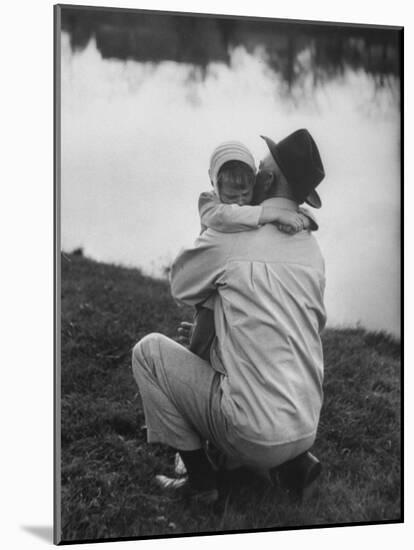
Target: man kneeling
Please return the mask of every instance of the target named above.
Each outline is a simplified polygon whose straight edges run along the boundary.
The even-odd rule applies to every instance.
[[[282,234],[272,223],[252,231],[223,234],[209,228],[200,236],[193,247],[180,254],[173,265],[171,273],[171,291],[176,299],[195,307],[215,293],[214,316],[216,334],[208,363],[171,339],[159,334],[150,334],[137,343],[133,352],[133,372],[141,393],[148,432],[148,442],[164,443],[180,452],[189,478],[162,479],[163,487],[186,489],[190,496],[204,502],[214,502],[218,497],[215,473],[203,449],[206,440],[228,457],[253,468],[270,469],[286,464],[286,477],[292,487],[303,488],[319,474],[319,464],[305,453],[314,444],[322,402],[323,360],[320,334],[326,319],[323,298],[325,284],[324,261],[314,236],[304,231],[291,235]],[[265,137],[270,152],[261,163],[255,187],[256,203],[297,211],[299,205],[305,201],[314,206],[321,206],[315,188],[324,177],[323,166],[315,143],[307,130],[299,130],[277,144]]]

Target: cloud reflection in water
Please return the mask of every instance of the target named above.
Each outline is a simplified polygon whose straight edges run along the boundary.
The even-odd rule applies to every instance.
[[[319,189],[324,205],[316,214],[321,225],[317,236],[326,259],[328,281],[326,301],[331,325],[360,323],[370,329],[385,329],[399,336],[400,249],[399,82],[394,78],[388,79],[388,86],[378,88],[373,79],[363,72],[345,71],[343,75],[315,88],[310,75],[292,94],[286,94],[286,85],[266,63],[264,51],[259,49],[249,55],[242,46],[232,50],[230,66],[212,62],[201,79],[194,66],[168,61],[156,64],[102,59],[93,40],[82,52],[72,54],[67,33],[62,34],[62,248],[67,251],[82,245],[86,254],[99,260],[141,267],[146,273],[159,274],[181,247],[192,243],[200,230],[196,205],[199,192],[209,188],[207,169],[210,152],[221,141],[235,138],[245,142],[259,159],[266,151],[259,134],[268,135],[277,140],[299,127],[308,127],[320,147],[327,174]],[[306,63],[306,51],[301,60]]]

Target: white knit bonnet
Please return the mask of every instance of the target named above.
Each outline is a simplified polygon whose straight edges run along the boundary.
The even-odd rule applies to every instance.
[[[256,173],[256,169],[254,157],[247,147],[242,143],[238,141],[226,141],[216,147],[211,156],[210,161],[209,175],[216,193],[218,193],[217,184],[217,177],[220,169],[226,162],[233,161],[239,161],[243,162],[252,168],[253,172]]]

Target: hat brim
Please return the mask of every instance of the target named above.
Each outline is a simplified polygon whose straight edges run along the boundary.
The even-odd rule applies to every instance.
[[[307,197],[306,196],[305,202],[314,208],[321,208],[322,204],[321,200],[318,194],[315,190],[312,190]]]
[[[284,173],[283,166],[279,157],[277,150],[277,146],[275,142],[266,136],[260,135],[260,136],[266,143],[273,158],[279,167],[283,174]],[[317,192],[313,189],[306,198],[305,202],[314,208],[321,208],[322,204],[321,200]]]

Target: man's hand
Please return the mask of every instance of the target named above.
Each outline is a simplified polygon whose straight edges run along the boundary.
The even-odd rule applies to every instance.
[[[275,222],[279,230],[280,230],[291,235],[303,230],[305,226],[303,218],[305,218],[301,213],[285,210],[279,213],[278,218]]]
[[[190,346],[192,334],[193,333],[194,325],[193,323],[183,322],[181,322],[177,330],[178,334],[177,341],[182,345],[186,347]]]

